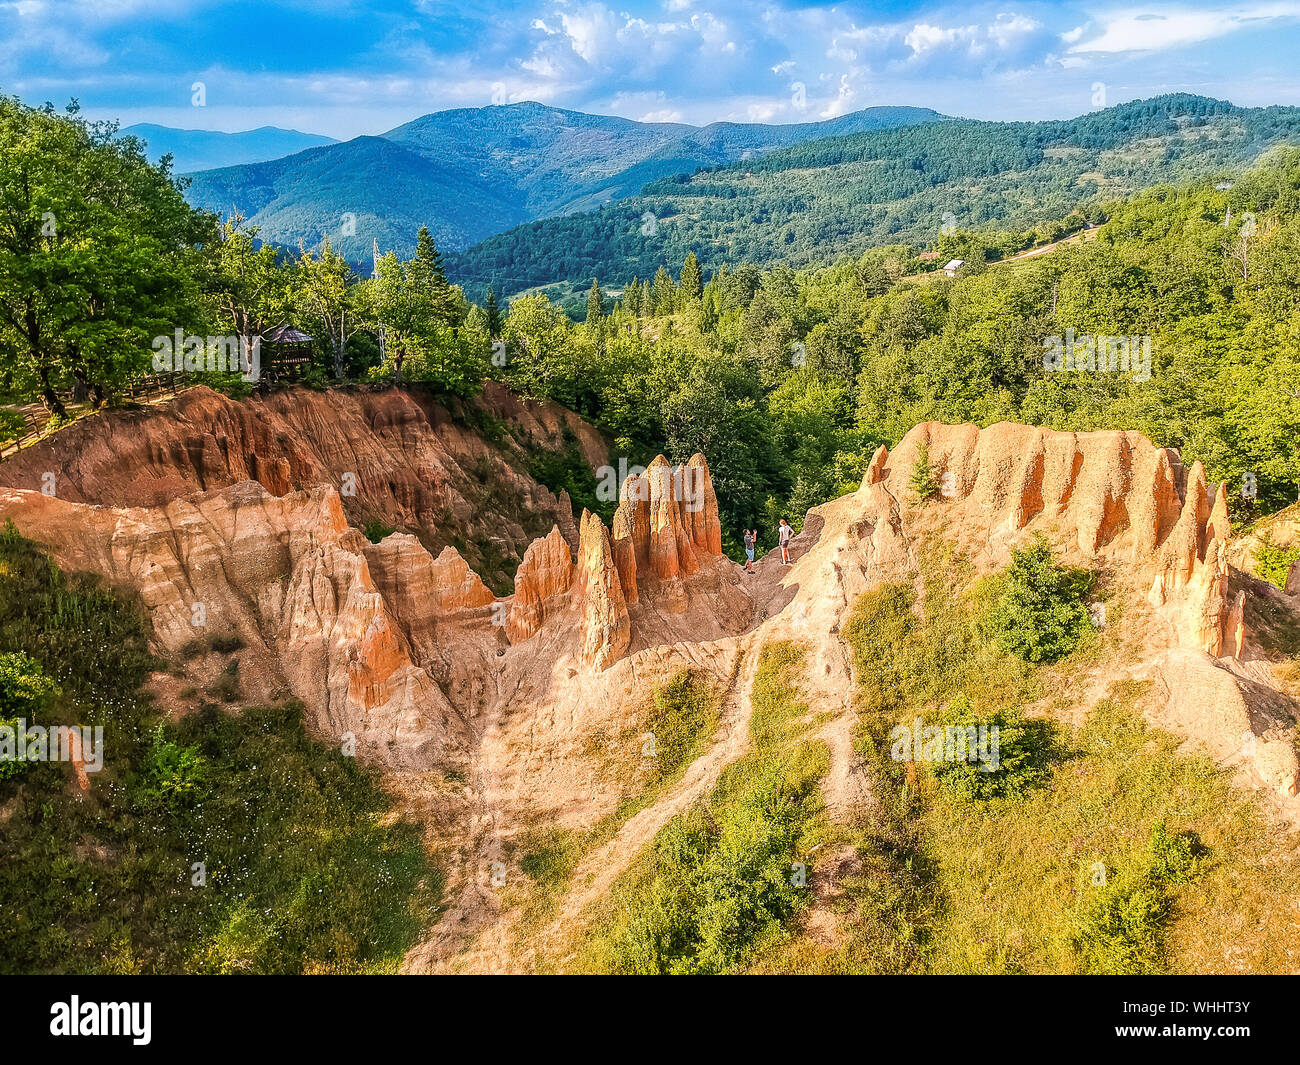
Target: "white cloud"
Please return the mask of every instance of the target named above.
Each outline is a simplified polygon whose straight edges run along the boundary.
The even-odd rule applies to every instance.
[[[926,23],[916,23],[903,39],[915,58],[924,58],[935,53],[945,52],[979,58],[988,57],[1019,56],[1042,36],[1045,27],[1037,20],[1015,13],[1002,13],[989,24],[945,27]]]
[[[1229,8],[1202,10],[1170,7],[1117,11],[1097,16],[1100,26],[1098,35],[1072,44],[1070,51],[1077,53],[1122,53],[1140,51],[1158,51],[1197,44],[1261,24],[1300,16],[1300,3],[1276,2]]]
[[[964,41],[971,41],[979,30],[973,26],[963,28],[951,27],[944,28],[925,23],[915,24],[903,39],[915,56],[941,48],[951,47]]]
[[[820,113],[820,117],[824,119],[834,118],[858,109],[862,106],[857,103],[858,93],[849,74],[843,74],[840,79],[837,95]]]

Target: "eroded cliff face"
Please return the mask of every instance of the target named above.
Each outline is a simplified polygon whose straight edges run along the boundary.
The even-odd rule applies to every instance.
[[[197,608],[208,632],[233,631],[244,639],[239,676],[250,700],[298,696],[326,737],[356,736],[359,751],[400,769],[466,765],[489,743],[532,750],[567,729],[623,728],[628,709],[672,668],[705,668],[724,686],[758,639],[795,638],[808,644],[812,673],[839,714],[850,712],[852,682],[838,634],[859,595],[884,581],[914,581],[919,551],[929,538],[952,543],[984,572],[1006,565],[1011,550],[1043,532],[1071,560],[1101,570],[1149,606],[1162,625],[1147,636],[1151,672],[1169,677],[1171,727],[1207,741],[1220,759],[1229,759],[1249,734],[1252,765],[1279,795],[1297,792],[1293,729],[1280,712],[1266,718],[1247,697],[1262,686],[1247,626],[1246,584],[1231,567],[1226,493],[1193,467],[1134,433],[1058,433],[1019,425],[953,426],[927,423],[912,430],[894,452],[877,451],[858,491],[810,511],[790,568],[763,564],[750,576],[722,555],[717,499],[703,455],[677,467],[661,457],[625,483],[611,527],[585,512],[568,537],[558,520],[526,547],[511,596],[496,596],[454,547],[431,552],[416,535],[397,533],[374,545],[348,523],[347,501],[331,483],[278,495],[259,481],[243,481],[155,504],[107,507],[19,488],[0,489],[0,518],[13,518],[24,534],[49,545],[61,566],[95,571],[138,591],[151,615],[159,650],[174,657],[196,636]],[[912,499],[907,481],[922,441],[944,495],[928,505]],[[493,770],[521,803],[540,786],[501,753]],[[1178,695],[1187,686],[1224,695],[1207,708]],[[582,790],[580,808],[598,814],[605,799]],[[75,484],[95,464],[83,458],[61,482]]]
[[[324,735],[356,738],[359,749],[397,767],[420,768],[463,761],[471,744],[474,720],[501,692],[564,661],[584,670],[603,671],[628,653],[634,626],[609,530],[596,515],[583,511],[576,558],[558,524],[526,548],[513,595],[497,598],[452,546],[433,556],[416,536],[397,533],[374,544],[348,524],[341,496],[331,485],[276,496],[258,481],[246,481],[150,507],[102,507],[19,489],[0,489],[0,516],[13,519],[21,532],[48,545],[63,566],[97,572],[138,592],[149,612],[160,652],[179,659],[190,642],[209,633],[237,634],[243,640],[239,675],[248,699],[272,699],[290,694],[304,701]],[[645,602],[670,601],[678,613],[696,596],[700,612],[738,631],[749,621],[750,603],[722,577],[731,564],[704,546],[700,550],[712,563],[712,576],[692,590],[677,573],[663,582],[648,576]],[[719,527],[712,487],[697,494],[701,530]],[[699,456],[695,477],[701,486],[708,484],[707,466]],[[632,603],[638,604],[638,583],[629,572]],[[674,549],[683,530],[679,520],[672,526]],[[658,640],[656,631],[644,631],[642,642]],[[719,598],[720,585],[733,593]]]
[[[891,455],[881,448],[864,477],[863,489],[887,479],[894,496],[907,507],[907,479],[923,442],[928,446],[932,472],[939,483],[947,514],[962,518],[954,532],[964,540],[986,539],[993,548],[1007,545],[1025,532],[1043,532],[1082,561],[1110,563],[1129,580],[1142,584],[1152,605],[1166,609],[1184,644],[1217,657],[1239,641],[1228,599],[1229,572],[1225,550],[1230,536],[1226,490],[1219,484],[1212,495],[1200,462],[1185,470],[1176,450],[1156,447],[1136,432],[1069,433],[1007,423],[985,428],[924,423],[911,430]]]
[[[134,589],[151,616],[156,643],[163,654],[180,659],[187,644],[210,633],[237,634],[242,640],[240,679],[248,698],[262,700],[294,695],[309,707],[321,733],[338,739],[351,732],[363,749],[385,753],[393,765],[414,767],[452,758],[469,735],[463,718],[427,672],[414,663],[408,634],[412,618],[402,616],[405,600],[395,585],[411,590],[437,580],[437,563],[408,536],[394,544],[373,545],[347,524],[338,494],[326,486],[277,498],[256,482],[245,483],[179,500],[157,508],[99,508],[20,490],[0,489],[0,511],[26,535],[47,544],[63,567],[100,573],[115,583]],[[371,554],[390,583],[386,593],[371,575]],[[401,568],[401,579],[392,583],[392,571]]]
[[[593,427],[557,405],[521,400],[491,381],[480,396],[450,409],[422,390],[356,387],[319,392],[300,388],[235,402],[205,387],[191,388],[170,405],[85,420],[0,464],[0,486],[41,490],[52,476],[56,496],[64,500],[121,508],[162,506],[181,497],[254,480],[274,497],[327,484],[336,490],[348,520],[359,528],[372,519],[414,535],[435,552],[455,541],[465,545],[470,561],[501,590],[509,587],[509,560],[519,558],[528,544],[555,523],[575,550],[579,535],[566,492],[558,497],[526,473],[530,454],[563,451],[570,439],[593,470],[607,462],[607,446]],[[496,425],[493,441],[475,426]]]
[[[919,539],[934,535],[956,544],[983,569],[1003,565],[1011,550],[1040,532],[1071,560],[1101,571],[1148,602],[1165,626],[1148,634],[1140,652],[1147,663],[1146,676],[1158,681],[1169,697],[1157,720],[1206,746],[1221,762],[1250,764],[1257,779],[1289,801],[1300,794],[1300,773],[1292,699],[1272,686],[1279,683],[1258,646],[1252,648],[1246,622],[1249,581],[1229,567],[1231,534],[1225,486],[1209,486],[1200,463],[1185,469],[1176,451],[1157,447],[1140,434],[1129,432],[1066,433],[1007,423],[984,428],[927,423],[914,427],[892,453],[881,447],[870,463],[855,499],[863,504],[848,528],[860,538],[866,565],[847,582],[861,588],[905,567],[907,556]],[[943,496],[934,504],[920,505],[907,483],[923,442]],[[841,553],[835,567],[843,586],[845,569]],[[839,507],[840,501],[812,511],[811,516]]]

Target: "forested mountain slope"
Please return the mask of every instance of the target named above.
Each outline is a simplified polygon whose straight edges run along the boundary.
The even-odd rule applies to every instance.
[[[1004,419],[1072,431],[1133,429],[1204,464],[1209,478],[1231,483],[1234,517],[1250,517],[1294,501],[1300,482],[1300,370],[1294,340],[1300,322],[1300,149],[1276,148],[1250,171],[1176,186],[1164,185],[1104,205],[1110,219],[1088,239],[1016,263],[985,262],[969,234],[953,234],[968,261],[956,277],[911,274],[918,264],[915,249],[892,245],[816,270],[729,268],[703,284],[696,265],[633,287],[599,320],[575,327],[539,295],[514,301],[503,334],[512,358],[501,373],[519,389],[558,400],[583,412],[632,455],[710,453],[728,543],[756,524],[765,538],[782,515],[797,523],[804,510],[856,485],[875,446],[896,443],[915,424],[928,420],[989,425]],[[1054,340],[1077,344],[1078,368],[1045,365]],[[1127,338],[1128,368],[1110,361],[1110,338]]]
[[[275,160],[196,173],[186,195],[192,204],[224,214],[239,210],[260,228],[262,238],[278,244],[315,246],[325,234],[353,262],[368,261],[375,238],[382,249],[410,253],[418,227],[427,225],[440,247],[458,249],[527,220],[596,207],[636,193],[646,182],[832,135],[940,120],[942,116],[927,109],[899,107],[872,108],[823,122],[782,125],[719,123],[702,128],[676,123],[646,123],[610,116],[592,115],[529,103],[433,112],[377,137],[363,137]]]
[[[451,276],[474,290],[492,283],[508,294],[551,281],[600,279],[614,285],[652,276],[660,264],[678,264],[693,250],[708,273],[723,263],[813,265],[883,244],[932,241],[942,226],[1021,228],[1161,182],[1210,173],[1250,162],[1270,145],[1300,139],[1300,108],[1251,109],[1183,94],[1124,104],[1069,120],[1028,123],[954,121],[931,126],[890,129],[806,143],[753,160],[657,181],[639,195],[589,214],[533,222],[491,238],[450,260]]]

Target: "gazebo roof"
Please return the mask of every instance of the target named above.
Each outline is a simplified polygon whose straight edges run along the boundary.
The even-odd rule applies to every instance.
[[[310,343],[313,337],[284,322],[261,334],[264,342],[282,344]]]

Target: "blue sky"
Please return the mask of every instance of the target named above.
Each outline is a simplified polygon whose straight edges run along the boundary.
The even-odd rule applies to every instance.
[[[580,110],[664,121],[807,121],[879,104],[911,104],[969,117],[1026,119],[1077,115],[1097,106],[1172,91],[1196,92],[1250,105],[1300,104],[1300,0],[1079,3],[811,3],[804,0],[465,0],[26,0],[0,0],[0,90],[34,103],[78,98],[90,116],[228,131],[273,124],[342,138],[383,131],[431,110],[531,99]],[[204,84],[203,106],[193,105],[195,82]]]

